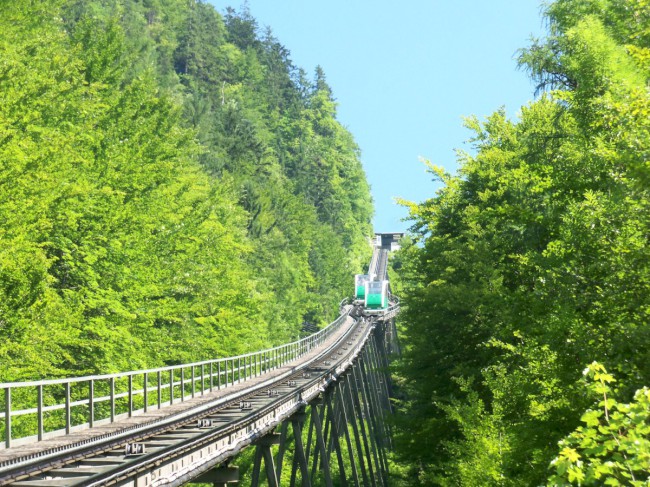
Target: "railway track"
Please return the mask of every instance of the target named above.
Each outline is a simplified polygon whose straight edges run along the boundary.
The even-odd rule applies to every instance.
[[[370,320],[347,317],[349,321],[340,334],[294,363],[288,364],[258,378],[240,390],[213,399],[203,397],[195,406],[189,400],[181,410],[144,428],[90,441],[86,444],[63,446],[31,456],[15,458],[10,465],[0,468],[0,485],[12,485],[17,487],[127,485],[165,486],[180,485],[234,455],[243,448],[271,431],[284,420],[298,411],[313,399],[343,372],[361,350],[374,326]]]
[[[265,445],[275,436],[270,435],[282,423],[299,421],[309,404],[312,414],[321,394],[340,378],[339,385],[347,381],[341,377],[358,367],[357,360],[367,342],[375,343],[376,335],[392,338],[396,330],[384,327],[399,311],[399,302],[395,297],[382,315],[370,316],[359,308],[341,303],[341,316],[326,328],[296,342],[257,352],[191,364],[97,376],[4,384],[4,409],[0,414],[5,427],[5,448],[0,447],[0,486],[32,487],[57,486],[101,486],[105,485],[158,487],[182,485],[232,458],[250,444]],[[385,280],[389,248],[376,245],[368,271]],[[36,436],[12,438],[12,418],[30,418],[36,419]],[[65,418],[65,428],[47,432],[44,427],[45,414],[58,411]],[[44,403],[44,390],[48,386],[62,392],[55,403]],[[29,388],[38,395],[35,403],[24,405],[25,393]],[[72,412],[82,410],[87,422],[79,424]],[[17,390],[17,407],[13,407],[12,395]],[[100,410],[104,417],[95,417]]]

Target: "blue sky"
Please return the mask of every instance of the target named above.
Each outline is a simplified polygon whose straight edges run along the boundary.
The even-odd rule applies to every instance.
[[[371,186],[375,207],[375,231],[404,231],[410,224],[401,220],[407,216],[407,211],[394,203],[395,196],[418,202],[434,196],[436,188],[418,158],[424,157],[452,172],[457,169],[455,149],[471,149],[465,143],[471,133],[462,126],[462,116],[475,115],[482,119],[504,105],[510,117],[516,117],[520,107],[533,98],[534,87],[524,72],[516,68],[516,50],[528,46],[531,36],[543,36],[544,29],[539,0],[406,0],[399,2],[384,0],[248,0],[249,9],[261,27],[269,26],[280,42],[290,50],[293,63],[312,74],[317,64],[322,66],[338,104],[338,119],[352,133],[361,149],[361,158]],[[242,7],[244,0],[210,0],[222,14],[227,6]]]

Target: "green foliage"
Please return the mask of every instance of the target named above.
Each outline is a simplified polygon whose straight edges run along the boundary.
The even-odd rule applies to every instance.
[[[316,108],[317,92],[299,85],[288,51],[268,32],[262,38],[251,15],[228,10],[225,20],[207,3],[181,0],[129,1],[63,1],[3,3],[0,24],[0,336],[0,381],[122,370],[192,361],[254,349],[298,337],[303,319],[325,324],[335,316],[338,301],[347,294],[351,277],[368,259],[371,207],[368,187],[351,137],[336,120],[333,104],[325,111]],[[327,163],[329,170],[298,177],[290,168],[298,167],[304,158],[294,150],[302,144]],[[317,201],[312,196],[308,178],[319,176],[324,187]],[[311,128],[317,121],[329,127],[328,134],[317,134]],[[312,132],[301,134],[297,128],[308,127]]]
[[[543,89],[552,89],[522,109],[518,121],[508,120],[501,109],[483,121],[470,117],[465,123],[472,132],[473,153],[459,153],[460,171],[455,177],[427,163],[434,178],[444,184],[434,197],[420,204],[407,203],[412,216],[414,245],[406,245],[398,257],[403,299],[404,356],[399,371],[403,377],[404,413],[397,443],[400,457],[411,465],[412,476],[424,485],[538,485],[547,479],[547,465],[557,453],[552,445],[575,429],[590,400],[581,384],[580,366],[599,358],[618,379],[612,392],[623,401],[631,401],[636,391],[650,382],[649,357],[644,345],[650,337],[648,318],[650,287],[650,258],[646,237],[650,232],[647,155],[650,142],[647,82],[650,73],[643,61],[645,4],[636,2],[627,9],[622,1],[561,0],[548,6],[550,37],[521,52],[520,60]]]
[[[583,372],[592,382],[586,385],[592,397],[601,398],[596,409],[589,409],[582,415],[581,420],[585,425],[579,427],[559,443],[561,449],[559,455],[550,463],[555,472],[547,482],[552,485],[628,485],[641,486],[650,484],[650,391],[647,387],[637,390],[631,403],[627,404],[618,402],[612,396],[612,388],[608,385],[615,381],[600,363],[594,362]]]

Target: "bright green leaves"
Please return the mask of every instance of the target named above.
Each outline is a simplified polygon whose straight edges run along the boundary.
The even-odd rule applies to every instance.
[[[239,12],[229,9],[223,21],[207,4],[192,5],[179,36],[180,43],[174,61],[187,94],[184,112],[196,129],[205,150],[199,157],[204,167],[214,178],[233,177],[236,199],[247,215],[246,231],[255,249],[248,258],[261,285],[258,290],[265,300],[264,313],[274,339],[285,340],[296,335],[301,320],[324,322],[330,318],[342,296],[349,293],[349,273],[367,263],[369,250],[366,239],[371,234],[370,221],[372,210],[368,186],[358,156],[358,147],[336,119],[335,105],[321,70],[312,84],[291,63],[288,50],[278,43],[269,30],[261,34],[246,8]]]
[[[593,397],[602,399],[598,402],[598,409],[588,409],[580,419],[586,426],[580,426],[572,433],[560,442],[561,452],[550,464],[555,473],[549,479],[549,485],[563,485],[567,483],[586,486],[595,485],[632,485],[639,486],[648,485],[650,468],[650,389],[644,388],[636,391],[632,402],[628,404],[620,403],[611,397],[613,392],[609,385],[614,379],[601,364],[594,362],[584,371],[588,380],[587,387]]]
[[[372,204],[354,140],[336,119],[335,105],[321,71],[314,86],[297,73],[287,51],[269,32],[260,37],[254,19],[229,12],[226,23],[209,3],[178,0],[136,2],[62,0],[53,2],[3,2],[0,24],[0,359],[0,381],[180,363],[259,348],[296,337],[304,320],[323,324],[335,316],[340,299],[349,293],[350,276],[368,262]]]
[[[564,444],[556,462],[561,483],[587,484],[596,475],[586,467],[592,457],[602,458],[600,478],[628,486],[633,477],[615,477],[614,455],[629,431],[645,431],[641,425],[628,429],[627,408],[612,397],[632,399],[635,390],[650,383],[649,329],[650,277],[647,236],[650,232],[648,179],[649,121],[648,73],[643,62],[646,3],[603,0],[559,0],[550,6],[551,37],[524,51],[520,59],[543,88],[557,89],[522,108],[520,121],[508,121],[502,109],[482,122],[472,117],[465,122],[473,133],[474,154],[459,153],[460,175],[439,177],[445,185],[434,197],[418,205],[409,204],[417,239],[423,244],[404,251],[401,258],[406,346],[401,370],[409,400],[399,445],[401,453],[434,485],[481,485],[498,481],[472,478],[468,466],[499,473],[498,485],[538,485],[546,480],[548,462],[559,453],[551,445],[577,427],[584,411],[584,437]],[[589,369],[601,404],[592,408],[580,379],[580,366],[597,358],[606,363],[611,375],[598,365]],[[648,469],[647,457],[637,451],[638,464]],[[433,445],[424,452],[413,443]]]
[[[598,96],[616,86],[618,90],[642,85],[644,81],[642,76],[630,61],[625,48],[617,44],[608,34],[601,22],[595,17],[587,17],[568,30],[564,38],[569,52],[563,55],[563,64],[569,75],[578,81],[578,87],[576,91],[579,95],[591,98]]]
[[[612,99],[629,97],[635,90],[644,88],[650,73],[644,66],[645,45],[638,42],[638,35],[630,33],[631,43],[621,41],[620,25],[623,20],[619,16],[624,14],[626,22],[632,20],[630,8],[617,4],[622,2],[604,2],[600,5],[593,1],[570,1],[557,1],[549,9],[553,35],[543,45],[537,41],[529,48],[521,52],[519,62],[529,70],[541,89],[548,88],[566,90],[554,94],[557,98],[570,104],[580,122],[598,127],[601,117],[606,117],[611,108]],[[576,15],[578,11],[589,12],[584,15]],[[637,21],[639,16],[635,13]]]
[[[240,344],[257,348],[265,344],[266,328],[260,321],[260,307],[244,256],[252,250],[245,237],[243,211],[230,203],[236,198],[226,178],[218,185],[207,178],[195,160],[199,150],[191,132],[181,126],[180,108],[159,90],[156,80],[148,73],[127,79],[123,59],[125,36],[118,24],[109,22],[105,30],[91,28],[95,21],[78,22],[72,39],[56,19],[23,30],[24,22],[1,22],[3,35],[0,94],[3,104],[0,147],[0,216],[2,317],[0,331],[3,380],[100,371],[124,370],[169,362],[184,362],[241,350]],[[33,16],[34,12],[11,6],[8,18]],[[237,339],[221,342],[233,330],[238,330]]]

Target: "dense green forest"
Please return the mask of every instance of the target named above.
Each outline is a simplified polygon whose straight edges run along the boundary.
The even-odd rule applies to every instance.
[[[544,6],[549,34],[518,53],[519,63],[538,84],[538,93],[513,122],[501,109],[483,121],[469,117],[465,123],[472,132],[472,152],[460,153],[459,174],[452,175],[430,163],[430,173],[444,185],[430,200],[410,205],[414,241],[393,261],[401,276],[404,357],[400,369],[402,396],[401,431],[397,443],[404,481],[414,485],[476,486],[571,485],[650,485],[650,390],[650,330],[650,26],[650,3],[646,0],[558,0]]]
[[[320,67],[312,76],[292,64],[289,51],[245,9],[220,12],[201,0],[0,0],[0,382],[109,372],[194,361],[258,349],[298,337],[304,322],[322,325],[335,317],[340,299],[349,294],[351,275],[362,270],[370,255],[372,202],[355,141],[337,120],[335,98]],[[548,36],[519,51],[519,63],[539,86],[536,98],[512,121],[500,109],[484,121],[468,117],[472,150],[461,154],[456,176],[429,163],[431,176],[443,186],[429,201],[409,204],[413,226],[410,239],[392,261],[397,276],[392,289],[402,297],[402,358],[396,366],[398,419],[393,469],[395,485],[485,486],[560,485],[649,485],[650,459],[650,26],[650,0],[555,0],[544,5]]]
[[[291,63],[290,52],[244,10],[218,13],[212,5],[196,0],[0,0],[0,382],[117,371],[200,360],[261,348],[298,337],[303,321],[322,325],[338,314],[338,302],[350,292],[350,276],[362,269],[370,257],[372,202],[354,138],[336,119],[336,103],[321,68],[311,77]]]

